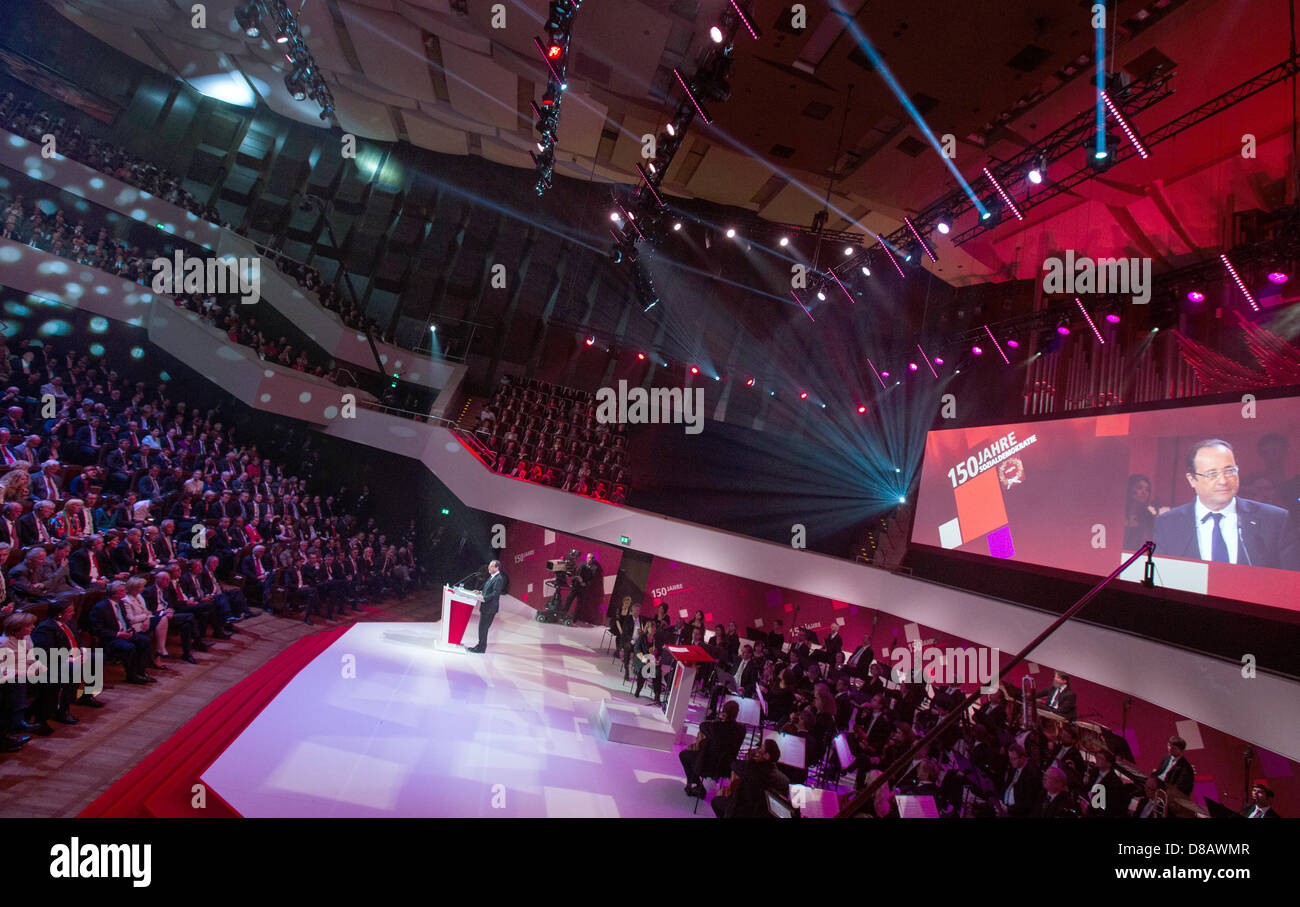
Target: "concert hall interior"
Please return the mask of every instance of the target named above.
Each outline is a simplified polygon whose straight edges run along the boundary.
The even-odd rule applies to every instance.
[[[34,0],[4,5],[0,56],[0,816],[64,818],[1264,818],[1300,816],[1300,210],[1295,0],[1005,0],[999,3],[733,0]]]

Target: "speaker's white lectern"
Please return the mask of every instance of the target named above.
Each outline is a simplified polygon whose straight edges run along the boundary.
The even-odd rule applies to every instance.
[[[475,646],[478,642],[478,620],[481,604],[476,593],[460,587],[447,585],[444,589],[441,621],[441,631],[437,638],[437,648],[444,651],[464,652],[466,648]]]

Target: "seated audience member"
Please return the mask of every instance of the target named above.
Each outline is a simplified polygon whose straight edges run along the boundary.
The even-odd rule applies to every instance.
[[[27,733],[36,729],[36,725],[28,722],[25,716],[34,694],[45,679],[45,666],[40,660],[33,657],[30,636],[37,622],[36,616],[28,612],[6,613],[0,626],[4,634],[0,636],[0,753],[16,752],[31,739]],[[19,682],[19,671],[25,669],[25,676]]]
[[[777,768],[781,755],[779,746],[774,739],[768,739],[749,753],[745,759],[735,761],[732,765],[732,776],[724,792],[714,797],[711,804],[715,814],[720,818],[761,818],[770,816],[766,795],[769,791],[789,799],[789,779]]]
[[[755,695],[760,669],[760,663],[755,657],[754,648],[747,644],[743,650],[734,670],[718,674],[718,682],[710,698],[709,711],[710,715],[716,715],[718,704],[727,693],[734,693],[748,699]]]
[[[107,657],[121,661],[125,668],[127,683],[146,684],[156,682],[144,669],[151,661],[153,641],[147,629],[138,632],[127,615],[123,601],[126,595],[126,583],[115,581],[108,586],[107,597],[92,607],[90,611],[90,623],[91,631],[100,647],[105,650]]]
[[[47,681],[39,686],[35,694],[34,714],[36,726],[32,732],[38,736],[49,736],[55,731],[48,723],[52,720],[68,726],[80,723],[70,710],[76,699],[77,682],[70,680],[59,682],[54,681],[77,676],[72,666],[83,662],[87,654],[77,641],[78,633],[75,622],[76,605],[71,600],[51,607],[46,618],[38,623],[31,633],[32,647],[44,650],[49,658]]]

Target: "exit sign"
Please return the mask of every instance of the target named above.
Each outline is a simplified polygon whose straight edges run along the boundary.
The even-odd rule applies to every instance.
[[[620,544],[624,545],[628,545],[630,541],[628,536],[620,536]]]

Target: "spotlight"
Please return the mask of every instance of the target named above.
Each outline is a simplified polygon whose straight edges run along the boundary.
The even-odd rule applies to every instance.
[[[934,363],[937,365],[942,365],[944,364],[944,360],[942,358],[936,357],[934,359]]]
[[[779,244],[782,248],[789,244],[789,238],[784,236],[779,240]]]
[[[1099,148],[1094,136],[1088,140],[1086,147],[1086,159],[1088,167],[1099,172],[1105,171],[1114,164],[1118,147],[1118,141],[1115,135],[1109,131],[1104,134],[1104,146]]]
[[[544,145],[540,142],[536,143],[536,147],[539,153],[543,153],[545,150]]]
[[[1047,168],[1047,160],[1045,155],[1040,153],[1035,159],[1033,164],[1028,172],[1027,177],[1030,183],[1037,185],[1043,182],[1045,172]]]
[[[430,327],[430,332],[435,334],[436,330],[436,324],[431,324]]]
[[[682,227],[682,223],[679,221],[674,223],[673,230],[676,231],[680,231]]]
[[[556,43],[551,43],[546,50],[546,55],[548,59],[554,61],[559,59],[563,55],[563,50],[562,46]]]
[[[851,256],[853,252],[853,248],[850,246],[846,246],[844,250],[844,256]]]
[[[1113,312],[1108,314],[1104,317],[1108,323],[1115,324],[1119,323],[1121,319],[1119,315]]]
[[[977,356],[982,355],[983,351],[981,347],[975,344],[972,348],[972,353]]]
[[[882,371],[881,374],[882,377],[886,378],[890,377],[890,372],[886,371]]]
[[[712,26],[709,33],[713,42],[720,45],[724,39],[723,33],[719,27]]]
[[[918,371],[918,365],[912,361],[909,365],[909,370],[914,371]]]
[[[1008,339],[1006,342],[1008,347],[1013,348],[1019,348],[1019,342],[1014,339]]]
[[[1203,302],[1206,297],[1204,293],[1198,290],[1192,290],[1187,293],[1187,299],[1192,302],[1197,303]]]
[[[676,130],[673,124],[669,123],[666,127],[667,134],[671,137],[676,137]]]
[[[697,367],[691,365],[690,370],[691,375],[698,375],[699,371]]]
[[[870,271],[868,267],[864,266],[861,269],[863,275],[869,277],[870,275]]]
[[[734,238],[736,235],[736,230],[733,228],[729,228],[726,232],[726,236],[729,238]]]
[[[285,86],[295,101],[301,101],[306,99],[307,95],[307,78],[306,71],[301,67],[295,67],[292,72],[288,73],[284,78],[284,82]]]
[[[646,357],[644,353],[637,352],[637,359],[640,361],[644,361]]]
[[[275,37],[275,43],[283,45],[289,43],[290,37],[283,28],[279,28]]]
[[[619,211],[611,211],[610,216],[610,220],[614,222],[621,220],[621,215]]]
[[[1268,273],[1267,278],[1272,284],[1282,284],[1288,281],[1288,275],[1281,271],[1272,271]]]
[[[943,235],[947,235],[951,232],[952,218],[951,211],[945,210],[940,212],[936,222],[936,228],[939,233]]]
[[[1065,336],[1070,335],[1070,329],[1066,321],[1062,320],[1058,325],[1056,329],[1058,335]]]
[[[257,6],[253,3],[249,3],[236,8],[234,13],[237,23],[248,37],[255,38],[260,36],[260,27]]]
[[[746,379],[746,386],[751,387],[755,385],[755,380],[752,376]]]
[[[817,295],[818,301],[825,301],[826,298],[824,292],[818,289]]]
[[[808,396],[808,392],[801,392],[799,396],[801,400],[805,400]]]
[[[866,407],[863,405],[859,405],[857,408],[858,414],[862,414],[866,412]]]
[[[586,338],[585,343],[589,347],[594,345],[595,339],[592,335]]]

